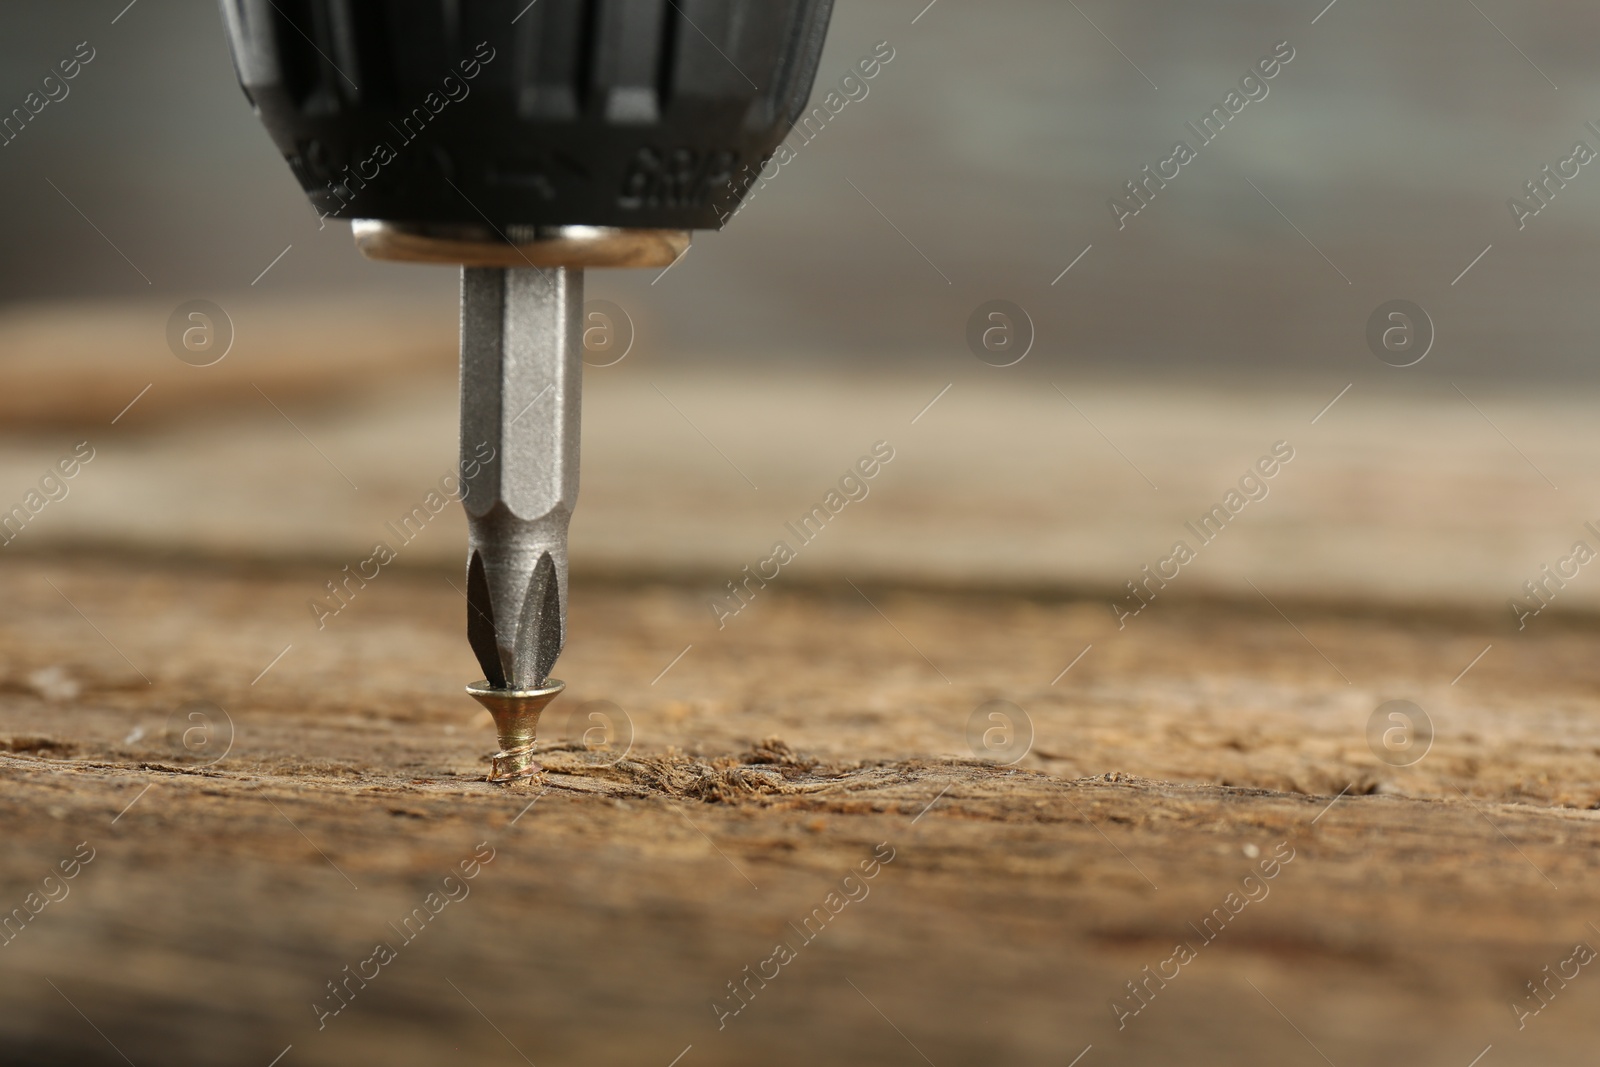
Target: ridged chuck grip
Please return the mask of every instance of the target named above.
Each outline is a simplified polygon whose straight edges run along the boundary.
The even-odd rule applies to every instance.
[[[260,118],[318,211],[331,217],[499,227],[577,225],[675,229],[718,228],[806,104],[833,0],[490,0],[220,0],[239,80]]]

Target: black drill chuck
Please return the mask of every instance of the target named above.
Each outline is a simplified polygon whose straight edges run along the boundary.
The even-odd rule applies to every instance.
[[[427,224],[508,227],[596,226],[647,229],[718,229],[807,103],[833,0],[344,0],[220,0],[240,83],[316,209],[328,217]]]

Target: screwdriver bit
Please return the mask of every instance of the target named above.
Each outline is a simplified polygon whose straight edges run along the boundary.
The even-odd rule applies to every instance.
[[[468,638],[491,687],[532,690],[543,684],[564,644],[568,581],[567,533],[578,493],[582,360],[582,270],[569,268],[511,269],[466,267],[461,272],[461,442],[463,499],[469,523],[468,591]]]

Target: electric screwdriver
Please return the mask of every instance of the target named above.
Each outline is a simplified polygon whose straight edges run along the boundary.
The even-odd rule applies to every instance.
[[[488,778],[507,782],[540,771],[532,755],[539,715],[564,686],[549,673],[565,642],[568,589],[567,534],[578,491],[584,268],[669,266],[686,251],[693,229],[719,229],[808,102],[833,0],[219,0],[242,90],[322,219],[348,219],[357,247],[369,258],[460,267],[461,497],[468,517],[467,638],[485,676],[467,690],[491,712],[500,738]]]

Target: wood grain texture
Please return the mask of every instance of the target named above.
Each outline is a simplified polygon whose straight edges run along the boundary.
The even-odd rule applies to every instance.
[[[1561,623],[1448,683],[1495,631],[1490,619],[1344,613],[1281,603],[1329,658],[1358,674],[1349,687],[1279,614],[1259,603],[1178,602],[1110,641],[1098,604],[865,587],[882,616],[847,586],[778,587],[752,625],[700,634],[701,595],[691,587],[591,583],[576,589],[565,704],[607,699],[626,711],[637,735],[626,758],[572,749],[551,722],[544,781],[501,788],[483,782],[487,718],[455,686],[471,669],[458,633],[462,604],[442,573],[388,574],[326,632],[304,636],[300,601],[320,570],[141,565],[79,557],[0,564],[5,660],[0,716],[5,900],[17,904],[85,840],[96,858],[0,952],[4,1040],[13,1063],[121,1061],[220,1063],[334,1063],[671,1063],[808,1063],[1066,1063],[1092,1043],[1084,1063],[1307,1062],[1466,1064],[1488,1044],[1497,1063],[1588,1063],[1600,984],[1585,969],[1519,1030],[1510,1004],[1597,931],[1600,848],[1592,770],[1597,745],[1591,626]],[[1375,697],[1401,690],[1427,705],[1440,732],[1435,750],[1413,768],[1388,768],[1368,751],[1363,730]],[[972,708],[1001,693],[1025,707],[1038,732],[1033,752],[1016,768],[974,760],[963,735]],[[186,750],[166,729],[172,711],[198,699],[225,709],[235,734],[226,758]],[[394,927],[485,841],[495,856],[408,944]],[[1186,938],[1196,955],[1120,1028],[1112,1004]],[[382,942],[396,953],[320,1030],[317,1004]],[[1193,928],[1254,884],[1267,888],[1206,942]],[[736,1015],[726,984],[772,968]],[[881,847],[894,853],[871,880],[844,881]],[[1049,680],[1089,637],[1097,647],[1053,687]],[[1265,881],[1258,865],[1286,848],[1295,857]],[[692,638],[696,647],[653,685],[660,669]],[[252,684],[285,642],[295,647]],[[781,940],[794,959],[770,964]]]

